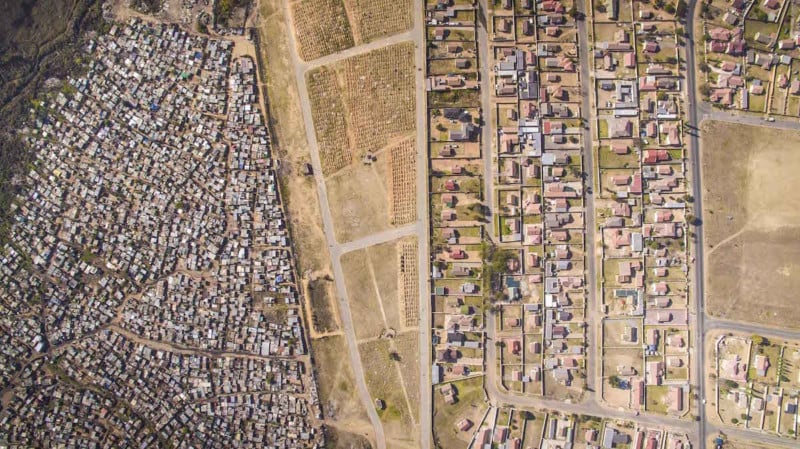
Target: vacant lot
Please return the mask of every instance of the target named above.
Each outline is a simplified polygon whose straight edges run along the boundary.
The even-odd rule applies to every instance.
[[[408,396],[411,407],[411,416],[418,421],[419,411],[419,396],[420,392],[419,369],[419,341],[417,332],[413,331],[398,334],[394,341],[395,346],[400,358],[399,365],[403,377],[403,381]]]
[[[404,443],[413,443],[418,438],[406,398],[404,385],[400,378],[398,362],[392,360],[390,355],[393,351],[390,340],[380,339],[366,342],[359,344],[359,350],[363,365],[366,382],[370,393],[374,399],[381,399],[386,407],[378,412],[388,440],[397,440]]]
[[[397,294],[402,276],[400,264],[401,260],[400,254],[409,246],[416,248],[416,241],[413,236],[346,253],[341,259],[352,317],[357,338],[361,339],[378,337],[383,329],[391,328],[400,332],[405,326],[405,312]]]
[[[800,165],[800,134],[791,131],[707,121],[703,126],[703,142],[704,222],[707,250],[708,295],[709,311],[712,315],[779,326],[797,327],[800,311],[796,306],[794,294],[800,287],[800,198],[795,194],[800,188],[800,179],[796,175]]]
[[[355,334],[358,339],[374,338],[379,336],[382,330],[386,327],[382,307],[377,292],[371,265],[364,249],[344,254],[341,259],[342,265]]]
[[[354,39],[345,8],[343,0],[303,0],[292,5],[292,14],[299,51],[301,58],[308,61],[346,49],[354,45]]]
[[[372,433],[372,428],[356,390],[352,370],[349,363],[349,358],[345,355],[347,351],[346,343],[343,337],[338,336],[312,340],[311,344],[314,358],[314,364],[318,372],[317,380],[319,384],[321,403],[328,423],[334,422],[336,426],[351,432],[361,433],[368,432]]]
[[[410,29],[413,25],[413,0],[346,0],[347,8],[352,18],[354,33],[357,42],[364,43],[383,37],[395,34]]]
[[[385,182],[375,169],[375,165],[386,165],[386,158],[380,157],[376,163],[370,165],[354,164],[342,170],[326,180],[327,194],[331,207],[331,212],[337,241],[341,243],[348,242],[389,228],[389,210]]]

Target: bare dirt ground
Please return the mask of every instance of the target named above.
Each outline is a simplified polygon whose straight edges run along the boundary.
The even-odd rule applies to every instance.
[[[342,256],[341,261],[357,339],[369,339],[379,337],[383,329],[392,329],[397,332],[414,327],[407,326],[405,320],[405,311],[399,299],[400,252],[405,245],[415,245],[416,237],[407,237],[371,247],[350,252]]]
[[[356,391],[352,370],[349,364],[348,357],[341,357],[347,350],[346,343],[343,337],[336,336],[312,340],[312,348],[316,369],[321,374],[317,376],[326,424],[347,432],[364,436],[368,431],[371,435],[372,428],[362,407]]]
[[[800,311],[796,306],[795,292],[800,288],[800,197],[796,193],[800,188],[800,179],[796,174],[800,168],[800,133],[763,127],[713,122],[703,123],[702,160],[704,191],[704,225],[707,248],[708,304],[709,313],[722,318],[756,322],[776,326],[797,328]]]
[[[267,91],[269,99],[269,114],[276,150],[281,162],[280,181],[297,251],[298,269],[301,273],[308,271],[330,273],[330,258],[325,241],[320,215],[317,191],[312,177],[304,177],[300,175],[303,164],[311,162],[302,115],[299,105],[299,96],[289,54],[285,11],[280,0],[260,0],[259,32],[262,40],[260,49],[265,66]]]
[[[282,0],[260,0],[256,18],[261,42],[259,48],[262,73],[269,99],[269,116],[276,152],[281,161],[280,179],[283,197],[294,240],[298,271],[306,288],[310,282],[317,290],[304,289],[309,321],[317,320],[309,331],[323,408],[326,414],[325,421],[333,430],[331,447],[354,448],[374,446],[371,434],[373,430],[356,390],[349,358],[342,356],[348,348],[342,336],[313,339],[318,332],[329,332],[339,328],[338,308],[328,279],[331,275],[330,258],[323,232],[316,187],[311,177],[300,176],[302,165],[311,162],[299,102],[299,96],[289,53],[286,11]]]
[[[333,222],[337,241],[341,243],[348,242],[390,228],[387,186],[384,178],[379,175],[379,166],[386,166],[386,158],[380,155],[377,161],[369,165],[365,165],[361,163],[353,164],[327,179],[326,184]]]

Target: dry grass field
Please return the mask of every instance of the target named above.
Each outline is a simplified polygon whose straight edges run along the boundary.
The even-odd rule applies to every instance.
[[[335,422],[334,426],[353,432],[362,433],[373,430],[356,391],[352,369],[349,363],[349,358],[341,356],[347,353],[346,343],[343,336],[335,336],[312,340],[311,344],[314,358],[315,366],[321,374],[317,376],[320,392],[321,401],[327,422]]]
[[[270,120],[275,134],[275,149],[282,161],[279,173],[283,197],[297,252],[298,272],[302,274],[308,271],[330,273],[329,256],[323,233],[316,186],[308,177],[298,176],[302,164],[310,162],[310,154],[300,108],[299,95],[293,71],[290,66],[290,52],[287,35],[286,12],[281,0],[261,0],[260,5],[258,29],[261,40],[271,44],[258,46],[263,61],[270,61],[259,68],[265,72],[261,80],[266,82]]]
[[[387,439],[399,442],[401,446],[411,445],[413,448],[418,437],[410,410],[409,402],[406,397],[404,384],[400,377],[399,362],[394,361],[390,358],[390,354],[393,350],[391,341],[387,339],[376,339],[359,344],[359,351],[364,369],[365,378],[369,392],[374,399],[383,399],[386,408],[378,411]]]
[[[368,53],[352,57],[334,65],[341,82],[342,94],[354,138],[354,146],[357,150],[359,157],[368,151],[377,151],[383,148],[394,138],[405,136],[415,129],[415,104],[414,45],[409,41],[374,50]]]
[[[389,147],[386,151],[389,161],[388,180],[387,184],[389,189],[389,211],[391,223],[395,225],[400,225],[414,222],[417,218],[416,209],[416,152],[413,135]]]
[[[326,181],[328,199],[331,205],[331,211],[337,242],[348,242],[389,228],[389,206],[387,200],[388,194],[384,178],[379,175],[376,166],[386,165],[386,158],[381,157],[373,165],[354,164],[347,167],[330,177]]]
[[[414,419],[418,421],[419,411],[419,395],[420,391],[419,384],[419,341],[417,332],[413,331],[409,331],[397,335],[393,341],[400,358],[399,364],[408,398],[412,409],[411,414]]]
[[[800,167],[800,133],[769,128],[707,121],[703,126],[702,164],[704,189],[704,221],[709,292],[707,298],[710,314],[724,318],[756,322],[776,326],[797,328],[800,311],[796,306],[795,292],[800,288],[800,198],[795,194],[800,188],[800,179],[796,175]]]
[[[342,256],[341,260],[348,297],[350,310],[355,333],[357,339],[377,338],[386,327],[381,303],[376,290],[376,285],[366,250],[362,249],[350,252]]]
[[[306,75],[312,113],[319,149],[322,168],[325,175],[330,175],[351,164],[352,158],[345,107],[337,81],[337,76],[334,70],[324,66],[310,72]]]
[[[298,50],[302,59],[308,61],[352,47],[355,43],[343,0],[302,0],[292,5],[292,14],[298,45]]]
[[[365,43],[410,29],[413,25],[413,0],[346,0],[346,6],[353,20],[353,32],[358,43]]]

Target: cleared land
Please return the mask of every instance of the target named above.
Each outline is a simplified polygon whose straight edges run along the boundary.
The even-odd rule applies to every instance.
[[[301,58],[307,61],[315,59],[352,47],[355,43],[343,0],[303,0],[292,5],[292,15]]]
[[[408,137],[389,147],[386,152],[389,159],[388,181],[389,195],[389,211],[391,223],[397,225],[407,224],[416,221],[416,152],[413,137]]]
[[[355,334],[357,339],[377,338],[386,326],[380,301],[377,294],[370,264],[365,250],[358,250],[343,255],[341,259]]]
[[[384,402],[385,408],[377,411],[383,424],[387,439],[396,441],[398,446],[416,446],[417,435],[414,429],[414,425],[406,398],[403,383],[400,378],[398,363],[390,358],[390,354],[394,351],[390,339],[378,339],[359,344],[359,350],[364,368],[367,386],[374,399],[380,399]]]
[[[350,252],[342,256],[341,261],[356,335],[359,340],[378,337],[383,329],[403,330],[408,327],[416,327],[416,320],[412,326],[405,326],[405,313],[402,303],[398,297],[401,290],[398,279],[412,274],[416,283],[416,268],[411,269],[401,258],[408,256],[409,251],[413,253],[413,258],[416,263],[416,249],[417,243],[415,237],[409,237]],[[412,294],[416,297],[416,284]]]
[[[347,8],[352,17],[354,32],[359,42],[368,42],[383,37],[392,35],[410,29],[413,25],[413,0],[346,0]]]
[[[311,177],[299,176],[302,165],[311,161],[301,110],[297,85],[291,65],[286,16],[283,3],[278,0],[262,0],[259,4],[260,10],[258,27],[259,37],[262,43],[259,47],[261,61],[258,67],[265,72],[261,79],[267,87],[270,124],[275,136],[274,147],[282,162],[279,172],[283,198],[294,239],[299,273],[303,274],[308,271],[320,271],[330,274],[329,255],[323,232],[316,186]]]
[[[331,212],[337,241],[341,243],[351,241],[390,228],[389,207],[386,199],[387,195],[384,177],[380,176],[375,166],[386,165],[385,158],[380,158],[377,162],[371,165],[357,164],[351,165],[326,180],[328,199],[331,205]]]
[[[361,404],[356,389],[352,369],[349,364],[349,358],[342,355],[347,353],[346,341],[340,336],[311,340],[315,368],[322,371],[317,377],[320,390],[320,396],[327,423],[342,430],[361,434],[372,433],[372,427]]]
[[[795,293],[800,287],[800,198],[795,194],[800,188],[800,179],[796,175],[800,167],[800,133],[770,128],[706,121],[703,125],[703,141],[702,161],[704,189],[704,224],[707,248],[708,278],[709,291],[707,299],[710,314],[730,319],[750,321],[776,326],[797,328],[800,311],[796,306]]]

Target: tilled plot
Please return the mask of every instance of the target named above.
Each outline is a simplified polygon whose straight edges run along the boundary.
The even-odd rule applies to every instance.
[[[343,0],[303,0],[292,5],[295,30],[299,46],[299,52],[302,59],[308,61],[349,48],[354,45],[354,40],[344,5]]]
[[[348,121],[352,126],[355,146],[361,155],[368,151],[376,151],[386,146],[391,139],[405,135],[414,130],[415,96],[415,82],[413,70],[413,42],[404,42],[375,50],[365,54],[352,57],[338,64],[336,69],[343,81],[343,98],[348,115]]]
[[[312,108],[312,113],[324,175],[329,175],[350,164],[352,160],[345,109],[336,80],[336,73],[326,67],[321,67],[307,74],[308,89]]]
[[[398,290],[400,293],[401,316],[406,327],[414,327],[418,325],[419,316],[418,285],[418,262],[417,258],[418,248],[416,240],[411,241],[404,241],[399,244],[399,263]]]
[[[353,27],[361,42],[368,42],[385,36],[389,36],[410,29],[413,25],[413,0],[347,0],[348,9],[353,17]]]
[[[397,225],[407,224],[416,221],[416,168],[414,139],[413,136],[404,139],[387,150],[389,158],[388,184],[390,200],[389,209],[392,224]]]

